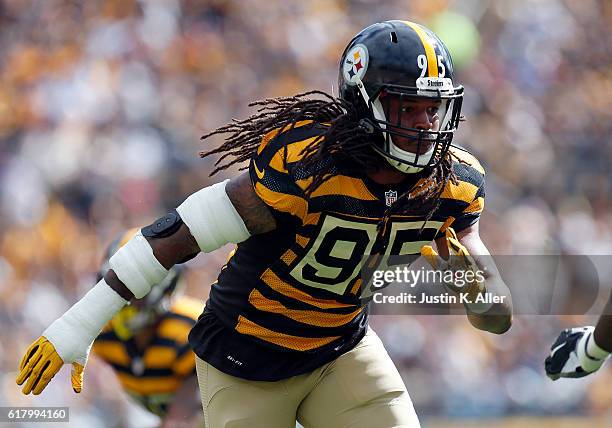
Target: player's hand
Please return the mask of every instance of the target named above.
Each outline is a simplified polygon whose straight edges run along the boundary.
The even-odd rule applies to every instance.
[[[83,374],[92,344],[104,326],[120,309],[126,305],[127,301],[102,279],[92,289],[59,318],[55,320],[29,348],[22,359],[20,366],[20,372],[16,380],[19,386],[28,380],[23,389],[25,395],[31,393],[40,394],[52,378],[59,370],[63,364],[72,364],[73,369],[71,379],[73,390],[77,393],[81,392],[83,385]]]
[[[588,341],[593,340],[593,335],[594,327],[590,326],[574,328],[563,330],[551,347],[551,352],[545,361],[545,367],[546,373],[552,380],[556,380],[560,378],[578,378],[583,377],[599,369],[606,359],[594,359],[586,352]]]
[[[30,393],[37,395],[41,393],[50,381],[66,362],[62,360],[55,347],[46,337],[42,336],[33,342],[23,357],[20,364],[20,372],[16,380],[17,384],[20,385],[25,384],[22,391],[26,396]],[[79,358],[79,361],[73,361],[71,379],[73,390],[77,393],[82,392],[84,369],[87,359],[88,350],[83,358]]]
[[[470,271],[474,273],[478,271],[478,266],[473,258],[463,244],[461,244],[454,230],[449,226],[445,232],[445,236],[449,254],[449,259],[445,260],[434,250],[432,246],[428,245],[421,248],[421,254],[434,269],[442,271],[462,271],[466,272]],[[476,279],[461,287],[452,282],[445,282],[445,285],[455,292],[469,292],[470,294],[482,292],[484,289],[484,281],[477,281],[478,275],[471,275]]]

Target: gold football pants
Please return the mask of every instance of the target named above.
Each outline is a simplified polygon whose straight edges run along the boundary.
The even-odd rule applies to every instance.
[[[419,422],[407,391],[397,370],[375,332],[371,328],[355,348],[329,363],[311,372],[274,382],[250,381],[228,375],[196,357],[196,365],[207,428],[295,428],[296,419],[306,428],[388,428],[395,427],[420,428]]]

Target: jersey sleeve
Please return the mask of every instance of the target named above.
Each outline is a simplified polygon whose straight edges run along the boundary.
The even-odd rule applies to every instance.
[[[251,180],[256,193],[266,205],[270,208],[272,213],[277,220],[286,220],[288,215],[301,222],[305,217],[308,211],[308,202],[303,190],[307,182],[307,179],[298,180],[291,172],[293,167],[302,157],[303,149],[314,142],[321,133],[321,129],[315,126],[309,126],[309,122],[298,122],[294,128],[286,131],[273,131],[264,137],[256,153],[250,161],[249,170]]]
[[[485,173],[484,169],[475,157],[468,152],[462,149],[453,148],[453,154],[456,158],[453,165],[453,170],[457,178],[455,181],[450,180],[441,195],[441,209],[445,217],[447,217],[447,225],[450,225],[457,232],[464,230],[477,222],[484,208],[485,192]],[[444,235],[445,226],[437,235],[436,239]]]
[[[476,223],[479,219],[484,209],[485,191],[485,186],[484,173],[480,179],[473,198],[469,205],[462,210],[453,223],[452,226],[457,233]]]

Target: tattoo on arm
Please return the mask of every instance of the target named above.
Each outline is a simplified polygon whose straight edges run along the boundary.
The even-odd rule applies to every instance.
[[[245,172],[239,176],[230,180],[226,187],[226,191],[232,203],[244,222],[248,230],[252,234],[259,234],[271,231],[276,228],[276,222],[267,206],[254,191],[248,172]]]

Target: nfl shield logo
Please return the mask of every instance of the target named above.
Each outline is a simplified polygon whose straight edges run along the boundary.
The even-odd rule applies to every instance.
[[[390,190],[386,192],[385,193],[385,200],[386,206],[391,206],[397,199],[397,191]]]

